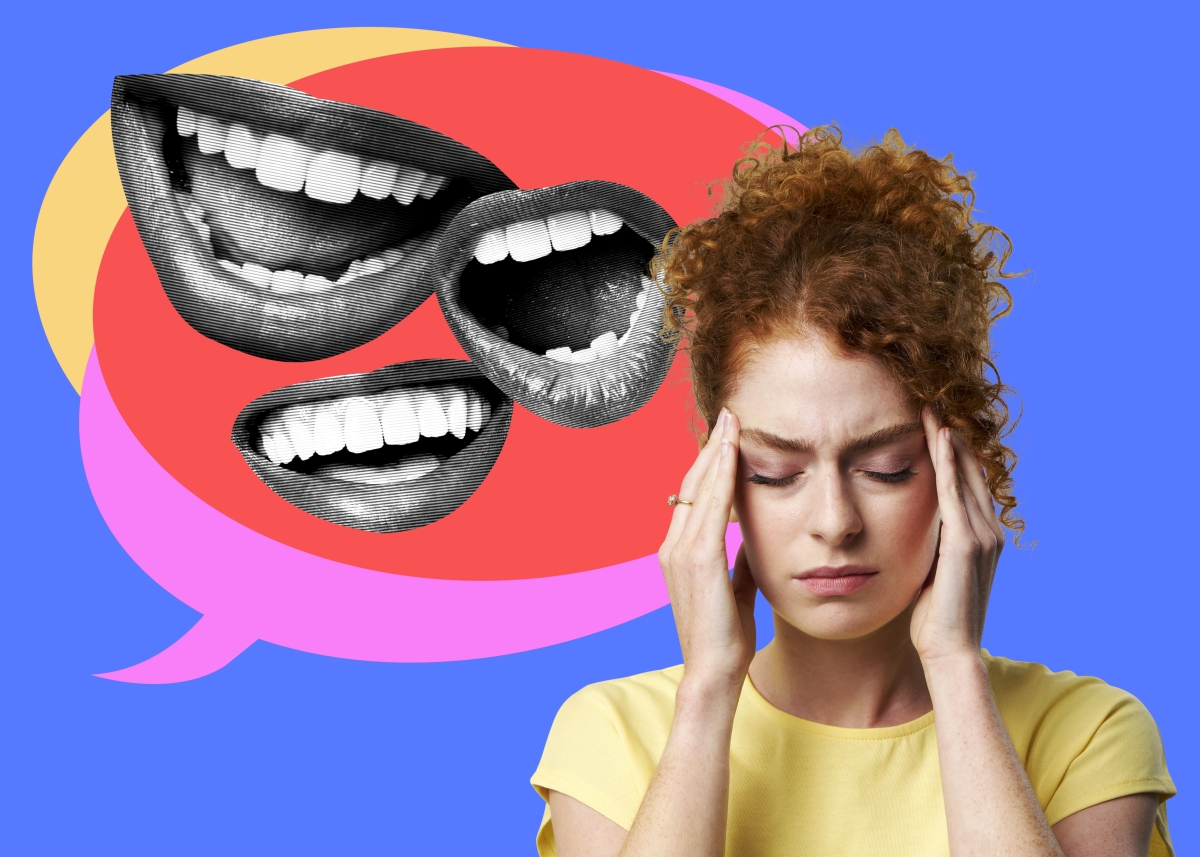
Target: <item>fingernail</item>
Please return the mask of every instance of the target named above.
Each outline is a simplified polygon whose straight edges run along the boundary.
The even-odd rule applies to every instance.
[[[729,442],[723,441],[721,445],[720,454],[723,457],[727,455],[729,451],[731,446]]]
[[[720,421],[722,429],[724,429],[728,426],[729,420],[729,414],[728,409],[722,408],[721,412]]]

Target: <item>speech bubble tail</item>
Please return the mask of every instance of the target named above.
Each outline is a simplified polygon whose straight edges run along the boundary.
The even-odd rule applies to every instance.
[[[165,650],[142,662],[126,668],[96,675],[101,678],[131,683],[154,684],[182,682],[205,676],[225,666],[258,638],[253,634],[206,613],[185,635]]]

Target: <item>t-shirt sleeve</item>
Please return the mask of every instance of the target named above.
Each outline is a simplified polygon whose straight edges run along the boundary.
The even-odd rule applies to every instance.
[[[547,803],[537,838],[540,857],[553,857],[556,853],[549,807],[549,791],[554,790],[576,799],[628,830],[631,826],[640,804],[641,794],[635,785],[631,767],[627,735],[608,698],[593,685],[583,688],[564,703],[555,717],[539,764],[531,778],[531,784]]]
[[[1081,677],[1069,672],[1052,673],[1044,667],[996,659],[993,663],[993,680],[999,707],[1040,802],[1051,825],[1083,809],[1126,795],[1149,793],[1159,795],[1159,812],[1150,854],[1171,854],[1166,824],[1165,801],[1177,791],[1168,772],[1160,734],[1150,713],[1136,697],[1095,678]]]

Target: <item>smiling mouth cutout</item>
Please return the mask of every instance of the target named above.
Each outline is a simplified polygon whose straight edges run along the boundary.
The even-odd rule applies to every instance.
[[[113,138],[122,180],[136,224],[169,298],[184,319],[202,334],[246,353],[275,360],[308,360],[332,356],[371,340],[402,320],[432,292],[428,271],[443,230],[468,201],[514,185],[484,157],[433,130],[383,112],[313,97],[289,88],[257,81],[197,75],[154,75],[116,78],[113,94]]]
[[[666,376],[674,350],[660,339],[663,296],[648,277],[648,263],[673,222],[660,206],[636,190],[610,182],[582,181],[550,188],[496,193],[467,205],[446,230],[435,269],[438,296],[446,319],[465,351],[499,389],[535,413],[560,425],[584,428],[604,425],[635,412],[652,396]]]
[[[471,496],[490,471],[506,439],[513,405],[467,361],[437,359],[406,362],[361,375],[349,375],[296,384],[270,393],[249,404],[236,419],[231,439],[259,478],[285,500],[326,521],[373,532],[391,533],[427,525],[454,511]]]

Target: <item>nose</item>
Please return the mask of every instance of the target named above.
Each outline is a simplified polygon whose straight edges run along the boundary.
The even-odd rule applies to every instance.
[[[824,475],[820,482],[820,490],[811,493],[815,507],[809,511],[809,534],[821,539],[831,546],[836,547],[851,541],[862,529],[862,520],[844,481],[842,473],[832,472]]]

